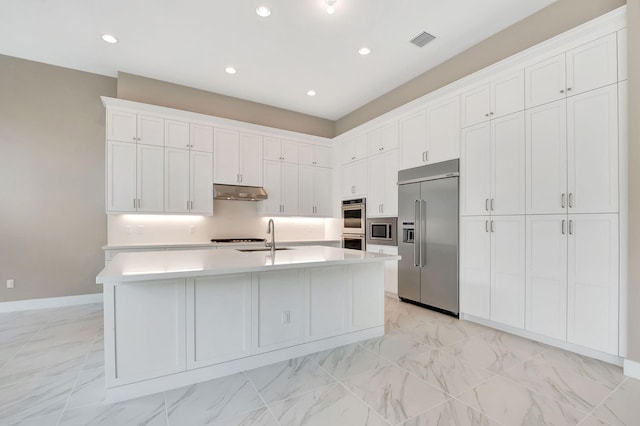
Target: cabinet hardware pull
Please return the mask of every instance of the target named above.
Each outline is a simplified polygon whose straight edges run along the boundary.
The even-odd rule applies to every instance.
[[[485,113],[485,117],[488,117],[489,115],[489,113]]]
[[[429,150],[425,151],[425,157],[426,161],[429,161]]]
[[[190,202],[191,210],[193,210],[193,201]]]
[[[240,177],[239,176],[241,175],[237,174],[237,182],[240,182]]]
[[[568,89],[567,87],[567,92],[572,91],[572,89],[570,86]]]
[[[426,162],[425,157],[425,153],[423,150],[422,155],[422,161],[425,162]]]
[[[489,199],[487,199],[489,198],[485,199],[485,210],[488,211],[489,211]]]
[[[136,206],[136,198],[134,198],[133,201],[133,207],[135,210]]]
[[[494,200],[495,202],[494,198],[491,198],[490,205],[491,212],[492,211],[496,210],[494,208]]]
[[[242,184],[243,180],[243,174],[240,174],[240,181]]]
[[[569,193],[569,198],[568,196],[569,204],[569,208],[573,208],[573,193]]]
[[[490,116],[494,115],[494,112],[490,112],[489,114]]]
[[[141,206],[141,199],[138,199],[138,208],[142,207]]]
[[[187,199],[186,205],[186,209],[189,210],[189,202]]]
[[[565,93],[565,90],[560,90],[560,93]]]
[[[561,207],[564,209],[566,205],[566,195],[567,194],[563,193],[561,195]]]
[[[384,213],[384,204],[381,204],[381,213]]]
[[[491,232],[494,232],[494,220],[491,220],[490,223],[490,228]]]
[[[562,235],[565,235],[566,233],[566,220],[562,220]]]
[[[357,157],[353,156],[351,158],[352,160],[356,160],[354,159]]]
[[[574,234],[573,229],[573,220],[569,220],[569,234],[572,235]]]
[[[485,220],[485,232],[489,232],[489,221],[487,220]]]

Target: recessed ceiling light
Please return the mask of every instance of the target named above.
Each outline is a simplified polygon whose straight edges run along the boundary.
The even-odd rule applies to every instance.
[[[264,6],[260,6],[256,9],[256,13],[260,16],[263,17],[267,17],[271,14],[271,10],[268,7]]]
[[[365,55],[369,55],[367,54],[371,53],[371,49],[367,47],[363,47],[358,50],[358,52],[359,54],[364,56]]]
[[[316,94],[317,93],[313,90],[309,90],[305,93],[309,96],[315,96]]]
[[[233,67],[230,66],[225,68],[225,72],[227,72],[229,74],[234,74],[238,71]]]
[[[326,10],[328,14],[332,14],[335,12],[335,8],[334,6],[336,2],[336,0],[325,0],[326,8]]]
[[[103,41],[108,42],[106,43],[114,44],[118,42],[118,39],[112,35],[110,34],[103,34],[102,37]]]

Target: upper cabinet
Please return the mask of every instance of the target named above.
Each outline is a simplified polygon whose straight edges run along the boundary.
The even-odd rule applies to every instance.
[[[459,157],[460,143],[460,103],[459,98],[455,96],[433,104],[426,109],[412,114],[400,120],[400,144],[401,148],[400,163],[400,170],[444,161]]]
[[[361,135],[357,136],[352,139],[345,142],[342,148],[342,164],[345,164],[354,161],[365,159],[367,156],[368,149],[367,144],[367,137],[365,133]]]
[[[368,181],[367,208],[367,217],[392,217],[398,215],[398,191],[397,182],[398,160],[398,150],[394,150],[373,156],[368,159]]]
[[[494,79],[490,82],[474,88],[461,94],[462,113],[461,127],[466,127],[481,123],[488,120],[504,116],[524,109],[524,70],[519,70]]]
[[[397,121],[390,122],[391,123],[367,133],[367,143],[368,155],[373,155],[398,148],[399,140],[399,130]]]
[[[627,59],[627,28],[620,30],[617,34],[618,56],[618,80],[621,81],[627,80],[627,66],[628,68]]]
[[[164,120],[160,118],[132,113],[118,110],[110,109],[107,115],[107,139],[110,140],[135,143],[150,145],[164,146]]]
[[[299,168],[299,204],[298,208],[300,216],[331,216],[331,170],[326,168],[318,167],[313,167],[301,165]]]
[[[296,164],[298,163],[298,143],[273,137],[265,137],[263,138],[264,156],[264,160],[277,161]]]
[[[223,129],[215,129],[214,136],[214,182],[221,184],[252,186],[262,186],[263,149],[261,136]]]
[[[367,159],[358,161],[342,166],[342,181],[341,190],[343,198],[354,198],[365,197],[367,194],[367,181],[368,177],[367,170]]]
[[[171,120],[164,120],[165,130],[165,146],[178,149],[187,149],[197,151],[208,152],[213,153],[214,128],[210,126]]]
[[[321,146],[301,143],[302,144],[298,144],[298,163],[301,165],[307,165],[321,167],[331,167],[331,152],[330,148]]]
[[[526,68],[525,73],[525,99],[526,107],[530,108],[608,85],[616,82],[618,78],[617,41],[617,35],[613,33],[606,36]]]
[[[285,163],[281,161],[264,161],[264,187],[269,197],[262,202],[262,213],[268,215],[283,215],[290,216],[298,214],[298,199],[299,195],[298,176],[298,165]]]

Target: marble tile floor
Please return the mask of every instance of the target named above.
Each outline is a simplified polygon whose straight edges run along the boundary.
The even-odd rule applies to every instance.
[[[385,306],[386,333],[384,337],[330,350],[186,387],[115,404],[104,404],[104,360],[101,304],[0,314],[0,425],[139,425],[318,426],[397,425],[413,426],[442,425],[585,425],[640,425],[640,382],[623,376],[620,368],[598,361],[387,298]]]

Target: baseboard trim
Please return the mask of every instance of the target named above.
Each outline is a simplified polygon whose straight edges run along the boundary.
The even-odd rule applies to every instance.
[[[625,359],[623,368],[624,370],[624,375],[635,379],[640,380],[640,363],[638,362],[627,359]]]
[[[385,296],[388,297],[398,300],[399,300],[398,294],[393,292],[387,291],[385,289]]]
[[[2,302],[0,304],[0,313],[50,308],[62,307],[86,304],[99,303],[103,302],[103,293],[94,293],[96,294],[91,294],[71,296],[33,299],[16,301]]]

